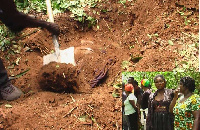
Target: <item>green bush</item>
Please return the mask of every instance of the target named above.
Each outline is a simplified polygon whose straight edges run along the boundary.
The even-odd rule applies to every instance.
[[[67,10],[68,10],[72,13],[71,17],[72,17],[76,20],[82,23],[88,22],[88,26],[90,27],[95,25],[96,23],[96,19],[86,14],[84,10],[85,7],[90,8],[92,8],[96,6],[96,4],[99,0],[63,0],[51,0],[52,9],[54,14],[61,13]],[[46,13],[47,12],[46,5],[46,1],[44,0],[16,0],[15,2],[18,9],[26,13],[30,12],[32,10],[36,10],[34,11]]]
[[[68,10],[72,13],[71,17],[73,17],[75,21],[76,20],[82,23],[87,23],[89,28],[93,26],[96,25],[97,21],[96,19],[86,14],[84,10],[84,7],[91,8],[95,7],[97,3],[99,0],[58,0],[51,0],[52,9],[54,14],[58,13],[62,13],[67,10]],[[16,4],[18,10],[27,14],[31,11],[33,10],[37,12],[41,12],[45,13],[47,12],[46,1],[44,0],[15,0],[15,4]],[[0,49],[3,50],[4,50],[7,45],[11,42],[10,40],[16,35],[10,31],[2,24],[1,26],[0,24]]]

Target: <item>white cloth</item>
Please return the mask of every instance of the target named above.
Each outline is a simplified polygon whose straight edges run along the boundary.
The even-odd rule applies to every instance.
[[[125,107],[124,112],[125,110],[125,115],[129,115],[135,113],[136,111],[130,103],[129,100],[134,100],[135,102],[135,106],[137,102],[137,99],[135,95],[133,94],[135,93],[130,93],[126,100],[124,102]]]

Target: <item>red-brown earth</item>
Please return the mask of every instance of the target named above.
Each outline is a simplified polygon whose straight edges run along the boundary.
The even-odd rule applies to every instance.
[[[121,91],[113,87],[114,84],[120,83],[122,71],[168,71],[192,68],[196,71],[199,69],[198,59],[199,9],[198,1],[194,0],[187,1],[181,0],[141,0],[127,1],[124,5],[115,0],[102,0],[97,4],[96,8],[91,8],[86,10],[89,14],[98,20],[99,30],[96,26],[90,28],[73,20],[70,16],[70,12],[66,11],[65,13],[55,16],[55,22],[61,27],[61,33],[59,36],[60,49],[63,50],[69,47],[75,47],[75,56],[76,66],[68,64],[53,63],[43,66],[43,56],[54,50],[52,37],[48,31],[37,28],[23,30],[21,34],[17,36],[14,44],[8,47],[16,52],[13,56],[8,50],[0,53],[10,76],[14,76],[26,72],[16,79],[12,80],[13,84],[21,89],[25,94],[15,101],[9,101],[1,100],[1,112],[5,114],[1,116],[1,124],[4,129],[72,129],[76,130],[81,129],[122,129],[121,98],[115,98],[112,94],[113,92],[121,94]],[[89,83],[104,67],[111,58],[114,62],[113,65],[109,65],[109,69],[105,77],[100,84],[92,89]],[[47,20],[47,16],[41,13],[35,14],[37,18]],[[93,14],[94,10],[100,14]],[[85,49],[90,47],[92,50]],[[101,12],[106,9],[107,11]]]

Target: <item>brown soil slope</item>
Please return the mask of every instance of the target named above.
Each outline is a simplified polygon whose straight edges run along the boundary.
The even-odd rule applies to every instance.
[[[178,1],[172,0],[165,1],[157,0],[140,0],[130,1],[122,4],[115,0],[103,0],[97,6],[98,8],[87,9],[87,12],[98,20],[99,30],[96,26],[91,29],[87,28],[87,25],[83,25],[70,18],[70,12],[55,16],[55,22],[59,24],[61,28],[61,33],[59,36],[60,49],[63,50],[69,47],[75,47],[75,56],[76,66],[57,63],[52,63],[43,67],[43,56],[50,52],[54,49],[51,35],[46,30],[36,29],[27,29],[22,32],[29,35],[22,38],[23,33],[19,36],[20,40],[17,40],[17,50],[21,51],[13,56],[8,52],[0,52],[2,58],[8,70],[9,75],[16,75],[28,70],[25,74],[17,79],[12,80],[13,84],[22,89],[25,94],[17,100],[9,102],[1,100],[1,110],[5,115],[5,119],[1,115],[2,124],[5,129],[82,129],[122,129],[121,104],[121,98],[114,98],[112,94],[114,90],[113,85],[119,79],[121,79],[120,72],[125,71],[170,71],[177,67],[192,67],[198,71],[198,41],[199,23],[198,2],[195,0],[186,1],[182,0]],[[101,71],[106,76],[96,87],[91,88],[90,83]],[[46,20],[47,16],[39,14],[36,14],[38,18]],[[123,61],[129,61],[128,65],[122,65]],[[185,66],[180,61],[189,62]],[[9,48],[16,50],[16,45]],[[137,57],[143,57],[138,62]],[[100,14],[93,14],[94,10]],[[107,10],[107,12],[101,12],[101,10]],[[111,60],[113,64],[108,64]],[[49,91],[53,90],[57,92]]]

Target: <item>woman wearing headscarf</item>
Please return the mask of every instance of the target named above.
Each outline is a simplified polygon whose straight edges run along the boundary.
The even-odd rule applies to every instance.
[[[150,81],[147,79],[142,79],[141,82],[141,88],[143,89],[144,93],[142,95],[141,103],[141,107],[142,111],[140,111],[144,114],[141,115],[141,122],[144,126],[145,129],[146,127],[146,118],[148,110],[147,107],[148,109],[148,100],[151,93],[152,93],[151,88]]]
[[[145,79],[141,80],[141,88],[142,88],[144,92],[142,96],[141,104],[141,108],[144,109],[148,108],[148,102],[149,96],[151,93],[151,88],[150,81],[148,79]]]
[[[130,128],[128,129],[133,130],[138,130],[138,116],[137,111],[138,113],[138,107],[136,106],[137,100],[136,95],[135,97],[134,92],[133,85],[131,84],[126,84],[125,86],[125,90],[127,97],[125,101],[124,102],[124,109],[125,115],[129,116],[128,117],[129,122],[128,120],[129,124],[130,122]]]
[[[154,79],[155,87],[156,85],[157,91],[154,93],[153,93],[149,96],[148,107],[147,125],[147,130],[173,130],[173,114],[169,113],[169,107],[171,102],[173,98],[173,91],[170,89],[166,89],[166,81],[163,75],[156,75]]]
[[[145,109],[149,108],[148,107],[148,100],[151,93],[152,93],[151,88],[150,81],[148,79],[145,79],[141,80],[141,88],[142,88],[144,92],[142,96],[141,103],[141,109],[145,110],[143,111],[144,119],[146,119],[146,116]]]
[[[180,79],[180,82],[179,87],[175,92],[174,97],[171,103],[170,108],[170,112],[174,114],[175,115],[174,124],[174,128],[177,130],[199,130],[200,128],[200,96],[196,94],[193,94],[193,93],[195,89],[195,80],[190,77],[184,77]],[[183,94],[180,98],[178,98],[178,94],[179,92]]]

